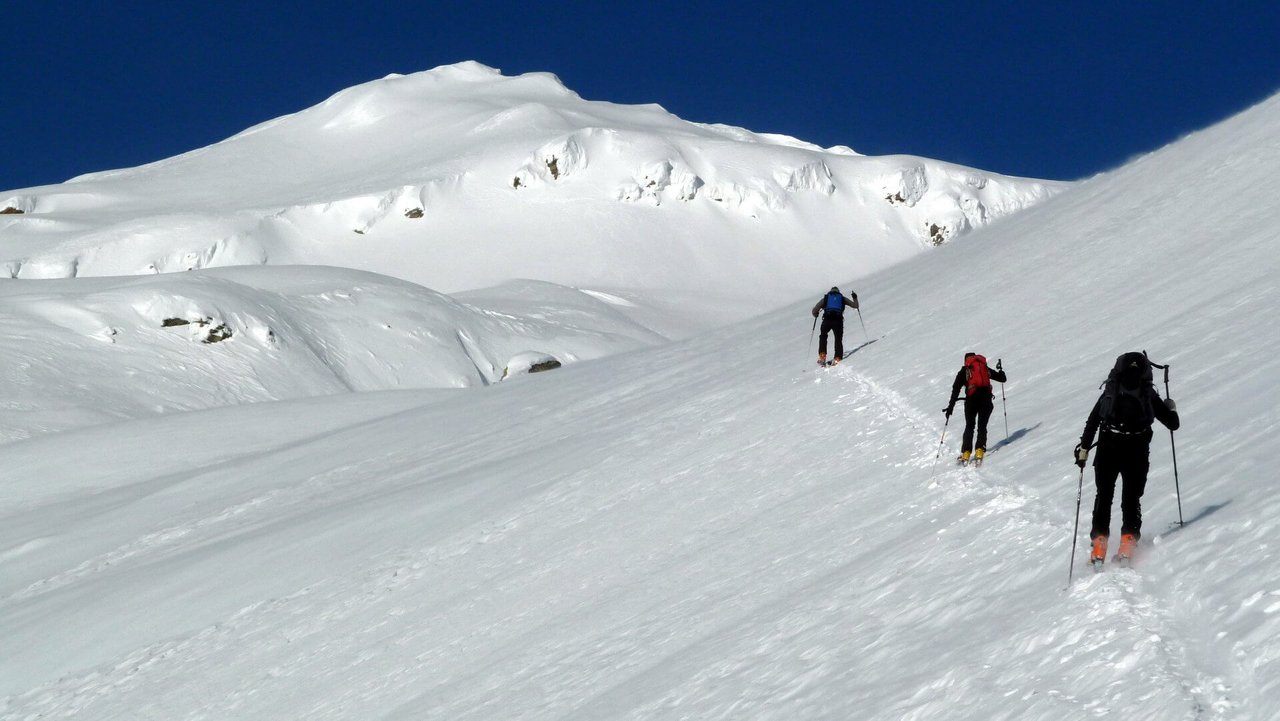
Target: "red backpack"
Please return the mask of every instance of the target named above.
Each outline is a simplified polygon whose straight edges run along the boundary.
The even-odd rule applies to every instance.
[[[975,354],[964,361],[967,384],[967,395],[973,396],[976,390],[981,388],[990,389],[991,385],[989,370],[984,356]]]

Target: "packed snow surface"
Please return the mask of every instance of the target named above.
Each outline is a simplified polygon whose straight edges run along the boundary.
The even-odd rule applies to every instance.
[[[42,411],[29,428],[16,419],[0,452],[0,718],[153,719],[1088,719],[1097,718],[1275,720],[1280,714],[1280,507],[1272,471],[1280,416],[1273,399],[1280,367],[1276,167],[1280,166],[1280,97],[973,234],[851,284],[830,276],[807,296],[758,318],[666,344],[645,336],[664,293],[620,295],[609,284],[511,285],[450,297],[364,274],[303,268],[239,268],[148,278],[4,284],[5,337],[7,386]],[[1137,568],[1068,574],[1079,476],[1069,454],[1115,356],[1140,348],[1167,364],[1184,427],[1176,433],[1182,526],[1168,434],[1157,427]],[[980,470],[955,467],[957,422],[940,442],[949,384],[968,349],[1001,359],[1010,377],[991,423],[993,454]],[[480,369],[468,388],[362,391],[419,353],[504,361],[603,345],[613,354],[498,383]],[[846,318],[849,358],[835,369],[814,368],[809,307],[833,281],[860,294],[863,315]],[[359,103],[359,93],[228,140],[249,142],[293,121],[350,133],[389,117],[385,101]],[[201,367],[199,386],[235,396],[229,403],[200,403],[159,372],[176,360]],[[425,328],[487,328],[488,347],[436,346],[413,322],[435,312]],[[1084,475],[1083,545],[1093,472]],[[529,77],[541,99],[554,81]],[[219,323],[233,336],[205,343]],[[324,394],[343,377],[353,392]],[[380,360],[356,360],[367,343]]]

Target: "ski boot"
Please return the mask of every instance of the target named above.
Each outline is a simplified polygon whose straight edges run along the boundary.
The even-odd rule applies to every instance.
[[[974,453],[974,466],[981,466],[985,455],[985,448],[977,448]]]
[[[1106,555],[1108,542],[1108,536],[1098,536],[1092,539],[1092,544],[1090,562],[1095,572],[1099,572],[1102,570]]]
[[[963,450],[957,460],[959,466],[965,466],[969,463],[971,455],[970,450]]]
[[[1120,545],[1117,553],[1113,561],[1123,567],[1129,567],[1132,563],[1132,558],[1138,539],[1137,534],[1127,533],[1122,533]]]
[[[819,367],[825,367],[828,365],[826,359],[826,352],[822,352],[818,354],[818,359],[817,363]]]

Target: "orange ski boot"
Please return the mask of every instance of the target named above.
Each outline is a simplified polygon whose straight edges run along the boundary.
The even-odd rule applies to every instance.
[[[1113,560],[1122,565],[1127,566],[1132,563],[1132,558],[1138,539],[1137,534],[1127,533],[1123,533],[1121,539],[1120,545],[1116,556]]]
[[[1100,535],[1092,539],[1092,546],[1090,560],[1095,572],[1101,571],[1106,556],[1108,541],[1108,537]]]

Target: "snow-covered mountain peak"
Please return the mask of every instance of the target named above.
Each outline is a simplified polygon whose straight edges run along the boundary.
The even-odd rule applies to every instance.
[[[754,288],[749,310],[758,310],[814,287],[875,270],[1045,199],[1065,184],[1021,180],[920,158],[859,156],[842,146],[828,151],[791,137],[681,120],[656,105],[628,106],[582,99],[548,72],[508,76],[479,63],[465,62],[407,75],[393,75],[344,90],[315,106],[256,126],[216,144],[136,168],[88,174],[67,183],[0,193],[0,207],[13,209],[0,218],[0,265],[13,278],[45,278],[166,272],[227,265],[324,264],[378,271],[450,293],[527,277],[575,286],[665,289],[736,295],[745,284]]]
[[[475,112],[487,104],[502,106],[537,103],[552,106],[581,99],[553,74],[540,72],[505,77],[499,70],[470,61],[406,75],[395,74],[345,89],[299,115],[320,115],[322,129],[334,131],[353,130],[386,119],[418,119],[426,123],[445,123],[464,119],[473,122]]]

